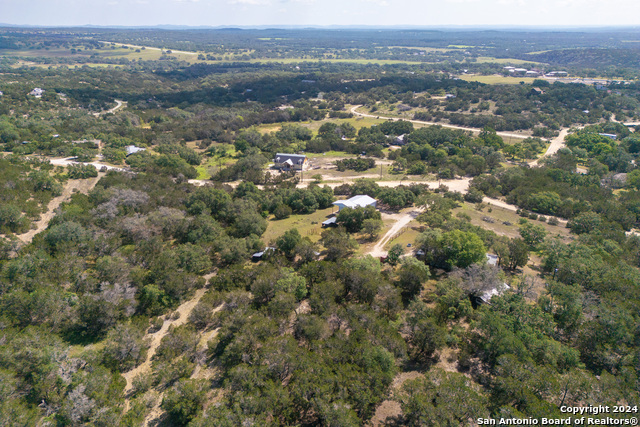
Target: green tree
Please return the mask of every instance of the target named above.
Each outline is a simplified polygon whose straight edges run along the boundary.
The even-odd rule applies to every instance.
[[[363,221],[363,226],[362,231],[370,237],[368,238],[372,240],[378,236],[383,226],[382,220],[370,218]]]
[[[582,234],[591,232],[597,230],[601,226],[602,222],[602,218],[599,214],[594,212],[589,211],[587,212],[583,212],[578,215],[571,220],[568,225],[572,232],[576,234]]]
[[[301,235],[296,228],[288,230],[281,236],[276,240],[276,246],[285,256],[287,258],[291,260],[295,257],[296,253],[296,249],[302,239]]]
[[[525,223],[520,226],[519,232],[521,236],[523,241],[531,248],[535,250],[543,243],[547,233],[545,229],[542,225],[533,224],[527,220]]]
[[[346,232],[344,228],[338,227],[339,228],[334,228],[323,231],[321,235],[321,241],[327,252],[326,256],[328,260],[333,260],[346,259],[350,255],[351,255],[357,246],[357,242]]]
[[[421,362],[425,362],[433,357],[434,353],[444,345],[445,335],[445,331],[442,327],[438,326],[435,320],[432,316],[431,310],[427,307],[425,303],[419,300],[414,300],[409,306],[405,326],[410,347],[410,355],[412,359]]]
[[[425,377],[405,382],[396,396],[402,408],[404,420],[410,425],[439,425],[443,426],[466,425],[472,420],[480,418],[487,418],[489,414],[487,397],[482,393],[481,387],[463,374],[436,369],[428,372]]]
[[[527,264],[529,257],[529,246],[520,238],[513,238],[515,239],[510,239],[505,243],[495,245],[496,252],[499,258],[499,264],[504,268],[512,271]]]
[[[166,393],[161,406],[167,413],[172,421],[180,425],[185,425],[195,418],[202,409],[206,399],[206,381],[201,380],[183,379],[177,383]]]
[[[404,246],[398,243],[392,246],[388,252],[387,257],[387,262],[392,265],[396,265],[397,264],[404,253]]]
[[[407,257],[403,259],[397,274],[397,285],[402,291],[402,295],[406,302],[408,301],[421,292],[423,285],[430,277],[429,268],[424,263],[413,257]]]
[[[381,213],[372,206],[368,206],[365,208],[358,208],[354,209],[348,208],[344,208],[340,210],[337,216],[337,223],[343,225],[348,232],[353,233],[362,230],[364,221],[368,219],[381,220]]]

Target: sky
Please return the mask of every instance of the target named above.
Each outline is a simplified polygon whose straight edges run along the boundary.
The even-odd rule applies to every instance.
[[[71,26],[88,25],[111,26],[144,26],[167,25],[206,26],[277,26],[281,25],[322,26],[460,26],[556,26],[564,27],[585,26],[640,26],[640,1],[636,0],[0,0],[0,23],[21,25]]]

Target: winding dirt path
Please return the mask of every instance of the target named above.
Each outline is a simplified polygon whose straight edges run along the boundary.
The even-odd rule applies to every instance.
[[[133,387],[133,379],[137,376],[151,371],[151,362],[162,340],[167,334],[170,326],[179,326],[185,324],[188,320],[189,315],[205,293],[207,288],[203,288],[197,290],[192,298],[181,305],[175,311],[180,314],[176,320],[167,319],[166,316],[163,316],[164,323],[160,329],[154,333],[147,334],[146,338],[150,339],[150,346],[147,352],[146,360],[141,364],[129,371],[122,374],[127,383],[124,391],[126,395],[130,393]],[[128,409],[128,401],[127,399],[125,413]]]
[[[30,243],[36,235],[45,230],[55,215],[58,208],[62,203],[69,201],[74,191],[80,192],[86,194],[94,188],[97,183],[104,174],[98,174],[98,177],[87,179],[72,179],[68,180],[64,187],[61,195],[52,199],[47,206],[47,210],[41,215],[39,220],[35,222],[35,229],[32,229],[23,234],[17,235],[18,239],[25,244]]]

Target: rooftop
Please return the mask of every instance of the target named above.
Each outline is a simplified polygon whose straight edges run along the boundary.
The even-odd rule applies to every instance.
[[[376,201],[375,199],[367,195],[358,195],[346,200],[340,200],[332,203],[333,205],[353,208],[364,207],[371,205],[375,205]]]

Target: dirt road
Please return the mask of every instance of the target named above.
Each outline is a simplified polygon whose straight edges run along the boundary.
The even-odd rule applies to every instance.
[[[394,117],[384,117],[382,116],[364,113],[357,111],[362,105],[356,105],[351,108],[351,112],[356,115],[363,117],[376,118],[386,120],[392,120],[394,121],[403,120],[418,124],[429,125],[436,125],[441,126],[445,128],[464,130],[475,132],[481,132],[483,129],[475,128],[465,127],[454,125],[432,122],[416,120],[402,119]],[[530,136],[503,132],[497,132],[497,135],[503,137],[525,139]]]
[[[545,157],[551,156],[557,152],[565,146],[564,140],[568,133],[569,128],[565,128],[560,131],[558,136],[551,140],[551,142],[545,153],[539,158],[530,162],[529,161],[529,165],[533,167],[537,167],[539,165],[538,161]]]
[[[73,156],[68,158],[53,158],[49,159],[51,164],[57,166],[67,166],[77,164],[92,165],[98,170],[105,168],[108,170],[124,171],[126,169],[113,166],[98,162],[77,162]]]
[[[63,202],[69,201],[74,191],[80,192],[86,194],[93,189],[103,174],[99,174],[97,177],[89,179],[78,179],[68,180],[64,187],[61,195],[52,199],[49,203],[46,211],[41,215],[39,220],[35,222],[35,229],[32,229],[26,233],[17,236],[19,240],[26,244],[30,243],[36,235],[45,230],[55,215],[58,208]]]
[[[377,184],[381,187],[396,187],[402,185],[408,186],[414,184],[425,184],[434,189],[438,188],[440,185],[444,185],[448,187],[450,191],[455,191],[465,193],[468,189],[471,178],[465,177],[464,178],[448,180],[432,181],[407,180],[389,181],[377,181]],[[354,176],[346,178],[341,178],[340,180],[324,182],[318,185],[323,186],[329,186],[330,188],[334,188],[344,184],[353,184],[355,180],[364,177],[362,176]],[[213,183],[209,180],[203,180],[191,179],[187,181],[193,185],[202,186]],[[312,184],[313,180],[305,181],[297,184],[297,188],[305,188]],[[225,183],[234,188],[238,186],[240,181]],[[263,185],[258,185],[257,188],[263,188]]]
[[[490,197],[484,197],[482,202],[488,205],[491,205],[505,209],[510,211],[515,212],[519,209],[517,206],[513,205],[498,199],[488,198]],[[561,225],[567,225],[567,220],[557,217],[555,217]],[[550,214],[547,218],[554,218]]]
[[[116,106],[108,110],[100,112],[93,113],[93,115],[97,117],[110,113],[114,113],[121,108],[127,104],[125,101],[117,100],[118,99],[114,100],[116,102]]]
[[[390,214],[383,214],[381,219],[385,220],[392,219],[396,221],[393,225],[376,244],[369,253],[372,257],[382,257],[387,255],[387,251],[384,250],[385,245],[390,241],[405,227],[422,212],[422,209],[416,209],[406,213]]]

